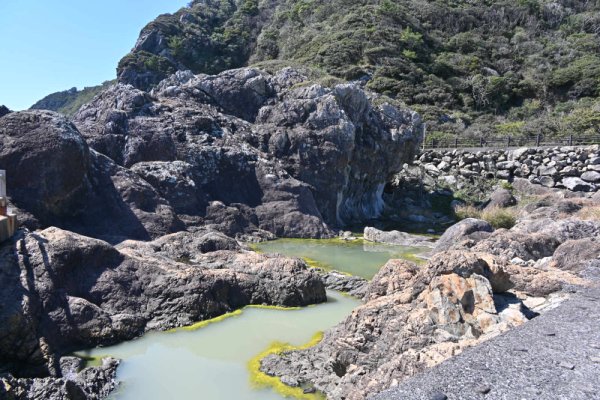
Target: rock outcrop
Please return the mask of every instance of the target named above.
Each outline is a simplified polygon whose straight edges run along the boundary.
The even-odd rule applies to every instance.
[[[322,281],[317,273],[308,269],[300,260],[274,257],[236,250],[221,250],[235,247],[231,240],[217,233],[210,237],[185,237],[181,234],[152,242],[124,241],[116,248],[105,242],[52,227],[37,233],[22,231],[10,242],[0,245],[0,295],[2,306],[0,310],[0,366],[18,377],[62,377],[60,357],[72,350],[110,344],[136,337],[149,330],[160,330],[184,325],[217,316],[249,304],[268,304],[284,306],[300,306],[326,301],[326,292]]]
[[[365,399],[447,359],[526,321],[544,311],[554,307],[572,291],[592,284],[590,280],[600,277],[599,249],[597,241],[600,236],[600,223],[596,220],[584,221],[558,210],[568,208],[563,201],[553,201],[550,207],[543,202],[523,213],[517,225],[510,229],[493,230],[484,221],[465,220],[451,228],[441,237],[439,250],[423,267],[399,260],[390,260],[371,281],[364,292],[364,305],[358,308],[343,322],[326,332],[323,341],[312,348],[269,356],[263,359],[261,369],[269,375],[280,377],[283,382],[295,386],[312,386],[326,393],[332,399]],[[539,213],[548,213],[551,207],[554,219],[539,218]],[[581,200],[581,207],[593,204],[591,200]]]
[[[149,239],[182,229],[183,225],[169,204],[144,180],[134,173],[117,165],[107,157],[89,148],[85,140],[71,123],[64,117],[50,111],[27,111],[11,113],[0,120],[0,168],[9,171],[7,184],[9,197],[13,206],[17,207],[19,216],[25,216],[21,221],[30,228],[35,228],[55,225],[87,235],[114,240],[124,237],[143,239]]]
[[[344,84],[329,88],[316,84],[297,71],[287,68],[272,75],[256,69],[246,68],[209,76],[180,72],[163,81],[150,94],[123,84],[115,85],[81,108],[73,120],[91,147],[142,177],[171,205],[189,226],[212,225],[228,234],[261,230],[269,231],[279,236],[300,237],[320,237],[333,235],[331,228],[380,216],[383,209],[382,191],[387,181],[414,155],[422,134],[422,125],[416,113],[399,109],[352,84]]]

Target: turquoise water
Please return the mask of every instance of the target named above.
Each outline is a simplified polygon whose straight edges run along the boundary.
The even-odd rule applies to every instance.
[[[425,248],[389,245],[366,242],[362,240],[344,241],[337,239],[316,240],[310,239],[280,239],[272,241],[264,242],[253,245],[256,250],[267,253],[279,253],[283,255],[308,259],[309,263],[319,265],[365,278],[370,280],[388,260],[394,258],[401,258],[419,262],[417,255],[429,250]]]
[[[146,334],[142,338],[110,347],[95,349],[84,354],[94,357],[109,355],[123,360],[116,376],[121,383],[119,388],[110,399],[127,400],[201,399],[212,400],[279,400],[285,398],[271,389],[253,389],[247,364],[254,357],[262,352],[274,341],[288,342],[293,345],[301,345],[310,341],[315,333],[329,328],[341,321],[356,307],[360,304],[358,300],[333,292],[328,292],[328,303],[292,310],[246,308],[240,314],[206,326],[195,331],[179,330],[172,332],[155,332]]]

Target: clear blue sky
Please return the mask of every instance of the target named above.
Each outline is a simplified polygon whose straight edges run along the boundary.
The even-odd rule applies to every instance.
[[[175,11],[189,3],[184,0],[0,0],[0,103],[14,110],[26,109],[49,93],[76,87],[92,86],[115,78],[118,60],[132,48],[142,27],[160,14]]]

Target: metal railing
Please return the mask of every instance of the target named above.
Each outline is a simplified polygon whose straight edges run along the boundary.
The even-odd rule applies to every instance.
[[[532,137],[482,137],[476,138],[472,137],[441,139],[431,139],[425,138],[423,145],[423,150],[434,149],[453,149],[476,148],[499,148],[522,147],[542,147],[565,146],[576,146],[600,144],[600,134],[594,135],[577,136],[572,135],[564,137],[546,137],[539,135]]]

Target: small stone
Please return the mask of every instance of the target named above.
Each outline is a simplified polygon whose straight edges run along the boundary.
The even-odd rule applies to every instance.
[[[476,389],[477,392],[482,394],[486,394],[490,392],[491,391],[491,387],[488,385],[485,384],[478,386]]]
[[[573,370],[575,367],[575,365],[574,364],[563,361],[561,363],[560,361],[559,367],[564,368],[569,370]]]
[[[591,356],[590,359],[591,362],[596,363],[600,363],[600,357],[596,356]]]
[[[447,396],[444,393],[438,392],[436,393],[435,393],[431,396],[430,400],[447,400]]]
[[[547,336],[556,336],[556,333],[551,331],[547,331],[549,332],[545,332],[544,335]]]
[[[311,394],[316,393],[316,389],[313,387],[309,387],[311,388],[305,388],[303,391],[304,394]]]

